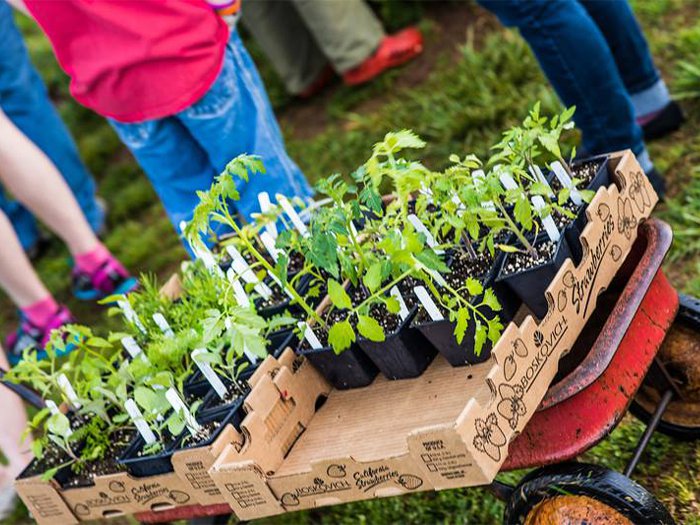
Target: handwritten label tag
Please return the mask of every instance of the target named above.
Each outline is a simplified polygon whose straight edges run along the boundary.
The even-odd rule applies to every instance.
[[[121,339],[121,343],[124,348],[133,360],[135,358],[139,355],[141,355],[143,359],[146,359],[145,354],[142,353],[142,350],[133,337],[128,336]]]
[[[397,286],[393,286],[390,291],[390,295],[396,298],[399,304],[399,316],[403,322],[408,316],[409,312],[403,297],[400,291]]]
[[[276,264],[282,251],[275,246],[275,239],[267,232],[263,232],[260,234],[260,238],[266,250],[274,261]]]
[[[551,165],[552,170],[559,181],[564,187],[570,189],[570,199],[575,205],[579,206],[583,204],[583,200],[578,190],[574,187],[573,182],[568,173],[559,161],[554,161]]]
[[[309,237],[310,235],[307,227],[301,219],[291,204],[285,196],[281,194],[277,194],[276,197],[277,201],[280,205],[285,213],[289,218],[294,226],[302,237]]]
[[[549,238],[553,242],[558,242],[560,235],[559,231],[550,213],[549,215],[541,218],[542,223]],[[540,213],[546,206],[544,199],[540,195],[531,197],[534,208]]]
[[[272,290],[264,283],[260,281],[254,271],[250,267],[247,262],[236,248],[230,245],[225,248],[233,260],[231,268],[248,283],[254,284],[254,288],[258,294],[266,300],[272,297]]]
[[[174,332],[165,318],[160,312],[156,312],[152,317],[154,321],[166,337],[170,338],[174,338],[175,336]]]
[[[433,249],[437,253],[444,253],[444,250],[437,249],[437,243],[433,236],[421,220],[414,214],[409,214],[407,218],[417,232],[422,233],[426,237],[426,241],[429,247]]]
[[[191,356],[196,365],[220,398],[220,399],[224,400],[227,394],[227,390],[224,384],[214,371],[209,363],[203,360],[200,360],[199,357],[208,353],[205,349],[201,348],[192,351]]]
[[[301,322],[297,325],[302,329],[304,337],[310,345],[312,349],[321,349],[322,345],[316,335],[308,324],[304,322]]]
[[[258,195],[258,201],[260,205],[261,210],[263,214],[268,214],[272,210],[272,206],[268,192],[260,192]],[[264,225],[266,233],[274,239],[278,236],[278,233],[276,225],[274,222],[270,222]]]
[[[147,424],[142,414],[133,399],[130,398],[125,401],[125,408],[129,416],[146,444],[150,445],[156,442],[156,436]]]
[[[135,325],[142,333],[146,334],[147,332],[143,324],[131,305],[128,300],[118,300],[117,303],[118,307],[122,310],[123,314],[127,321]]]
[[[58,385],[72,406],[77,409],[81,408],[81,405],[78,400],[78,397],[72,385],[68,379],[65,374],[60,374],[57,378]]]
[[[440,321],[444,320],[444,317],[428,292],[423,286],[417,286],[413,289],[415,294],[430,317],[434,321]]]
[[[239,280],[237,275],[232,268],[229,268],[227,272],[227,277],[232,285],[232,287],[237,304],[242,307],[247,308],[250,306],[250,300]]]
[[[502,170],[499,176],[499,179],[501,183],[506,190],[518,190],[518,184],[514,180],[510,174],[503,171]]]
[[[190,434],[195,435],[201,428],[196,420],[189,411],[189,410],[175,389],[171,387],[166,392],[166,399],[175,411],[183,417],[186,425]]]

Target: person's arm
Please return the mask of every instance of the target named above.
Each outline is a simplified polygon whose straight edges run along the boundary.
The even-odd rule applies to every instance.
[[[21,12],[26,15],[31,17],[31,15],[25,4],[23,0],[7,0],[9,4],[17,10]]]

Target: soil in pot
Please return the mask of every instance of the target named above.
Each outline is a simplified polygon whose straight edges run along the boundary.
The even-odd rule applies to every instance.
[[[222,408],[218,410],[207,411],[203,411],[196,417],[201,428],[193,435],[187,430],[174,448],[173,452],[189,448],[207,446],[215,441],[226,426],[231,425],[239,431],[244,414],[242,409],[243,397],[239,397],[234,403],[227,407]]]
[[[222,379],[227,388],[227,392],[223,399],[212,389],[207,394],[203,400],[201,411],[204,412],[209,412],[227,407],[236,404],[241,404],[243,399],[250,392],[250,388],[244,380],[240,379],[237,388],[229,379]]]
[[[171,460],[173,451],[173,447],[176,442],[176,438],[171,435],[166,429],[161,436],[161,441],[163,445],[160,451],[156,453],[148,453],[144,450],[145,446],[145,442],[141,436],[137,435],[125,452],[117,461],[124,466],[130,475],[137,477],[145,477],[169,473],[174,471]]]
[[[534,243],[535,256],[526,252],[508,253],[503,260],[500,270],[495,281],[507,284],[539,319],[543,318],[547,314],[548,305],[545,295],[545,291],[566,259],[572,256],[566,239],[563,235],[557,243],[552,242],[544,235],[540,235]]]
[[[418,310],[417,306],[413,307],[406,319],[402,321],[399,316],[389,312],[383,304],[374,304],[370,309],[370,314],[382,327],[386,335],[384,341],[377,342],[362,338],[358,338],[358,344],[362,350],[388,379],[406,379],[420,376],[432,361],[436,354],[436,350],[424,337],[419,331],[410,326]]]
[[[99,460],[87,462],[81,465],[78,471],[73,467],[74,475],[67,483],[63,484],[63,488],[85,487],[94,485],[94,477],[114,474],[125,470],[124,464],[120,464],[118,460],[126,450],[132,442],[136,432],[132,429],[120,429],[110,435],[110,447],[105,453],[103,458]]]

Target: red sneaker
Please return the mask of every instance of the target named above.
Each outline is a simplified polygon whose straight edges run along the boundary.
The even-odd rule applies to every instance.
[[[335,75],[333,68],[328,63],[321,71],[315,80],[301,92],[296,96],[301,99],[309,99],[323,91],[332,81]]]
[[[385,36],[374,54],[359,65],[343,74],[343,80],[346,85],[356,85],[368,82],[387,70],[401,65],[411,60],[421,53],[423,49],[423,36],[416,27],[410,27],[391,35]]]

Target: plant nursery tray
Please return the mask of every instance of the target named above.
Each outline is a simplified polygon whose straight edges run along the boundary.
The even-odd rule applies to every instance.
[[[209,469],[222,451],[231,448],[236,451],[239,459],[251,459],[263,468],[278,464],[298,437],[315,413],[317,398],[327,396],[331,387],[309,363],[300,362],[296,364],[293,352],[288,351],[278,360],[272,357],[266,359],[247,382],[252,387],[244,403],[247,414],[242,423],[240,432],[229,424],[211,445],[174,452],[172,459],[173,473],[137,478],[125,473],[96,477],[93,486],[63,489],[54,481],[43,481],[39,476],[15,481],[16,490],[38,524],[65,525],[85,521],[148,512],[157,513],[183,507],[215,505],[225,503],[221,492],[209,474]]]
[[[636,240],[639,223],[649,216],[658,199],[631,151],[610,154],[608,166],[615,183],[598,191],[586,210],[588,221],[582,233],[583,258],[578,266],[567,258],[546,291],[548,311],[540,321],[523,311],[507,327],[488,360],[475,366],[452,367],[439,355],[421,377],[396,381],[379,378],[367,387],[350,390],[333,390],[309,362],[288,349],[278,358],[269,356],[250,379],[251,392],[245,401],[246,415],[239,432],[231,426],[212,446],[175,453],[173,459],[174,473],[137,479],[121,474],[96,480],[95,487],[62,490],[55,482],[44,482],[37,478],[17,481],[17,491],[38,522],[56,525],[133,513],[151,518],[159,511],[175,509],[195,514],[204,507],[230,508],[240,520],[253,519],[295,510],[422,491],[482,485],[492,481],[507,457],[509,443],[525,428],[557,372],[559,359],[571,349],[596,306],[598,295],[607,288]]]
[[[285,459],[270,473],[250,462],[238,462],[235,446],[224,450],[209,473],[239,519],[252,519],[289,511],[428,490],[436,490],[490,484],[508,455],[508,444],[521,432],[537,408],[557,372],[559,359],[569,352],[596,306],[598,295],[607,288],[635,242],[639,223],[649,216],[658,199],[631,151],[610,154],[608,166],[616,184],[599,190],[587,208],[588,222],[582,234],[583,257],[578,267],[568,258],[546,291],[548,311],[539,322],[530,314],[519,315],[506,329],[487,362],[465,367],[452,367],[439,355],[421,377],[393,382],[380,377],[367,387],[350,390],[333,390]],[[254,482],[241,483],[243,472],[258,472]]]

